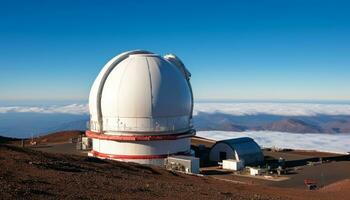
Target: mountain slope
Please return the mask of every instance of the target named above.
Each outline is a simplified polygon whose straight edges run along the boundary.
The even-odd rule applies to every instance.
[[[321,133],[322,131],[323,130],[319,127],[315,125],[309,124],[301,120],[295,119],[283,119],[285,120],[277,121],[265,126],[263,126],[263,130],[275,131],[282,132],[301,133]]]
[[[6,143],[14,141],[17,141],[19,139],[12,138],[1,136],[0,137],[0,145],[2,143]]]
[[[324,130],[330,133],[350,133],[350,120],[336,120],[324,124]]]
[[[210,178],[186,175],[179,173],[164,170],[160,168],[130,163],[125,163],[114,161],[102,160],[81,156],[45,153],[28,149],[5,145],[0,145],[0,187],[1,199],[119,199],[236,199],[240,200],[257,199],[261,200],[278,199],[327,199],[333,197],[337,200],[337,196],[325,194],[316,191],[311,193],[304,190],[295,190],[233,183]]]

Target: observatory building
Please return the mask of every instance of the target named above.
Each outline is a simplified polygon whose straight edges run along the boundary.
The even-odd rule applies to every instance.
[[[182,155],[190,153],[190,137],[196,134],[192,127],[193,96],[190,82],[190,74],[180,59],[173,55],[161,56],[147,51],[137,50],[120,54],[109,61],[103,68],[97,77],[91,89],[89,99],[90,118],[89,129],[86,134],[92,141],[93,146],[89,156],[112,159],[123,161],[162,165],[165,158],[171,155]]]
[[[243,137],[241,138],[237,138],[225,140],[218,141],[211,149],[209,155],[209,159],[212,161],[221,162],[224,160],[229,159],[233,159],[239,161],[244,161],[245,166],[246,165],[251,165],[258,164],[264,161],[264,156],[262,151],[260,147],[252,138],[247,137]]]

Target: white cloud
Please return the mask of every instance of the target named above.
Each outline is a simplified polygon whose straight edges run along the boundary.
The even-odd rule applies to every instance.
[[[266,147],[270,147],[274,146],[284,148],[312,150],[336,152],[350,152],[350,135],[312,134],[300,134],[265,131],[234,132],[216,131],[199,131],[196,135],[211,139],[218,140],[239,137],[251,137],[255,139],[259,145]],[[295,103],[196,103],[194,109],[194,114],[201,112],[207,112],[211,113],[218,112],[239,116],[248,115],[267,114],[289,116],[304,116],[327,115],[350,115],[350,104],[317,104]],[[71,105],[57,106],[22,106],[0,107],[0,113],[4,114],[13,112],[22,113],[45,113],[78,114],[76,115],[88,114],[88,104],[69,104]]]
[[[79,114],[77,115],[83,114],[87,114],[88,112],[88,108],[87,104],[69,104],[71,105],[57,106],[41,106],[43,107],[35,106],[18,106],[4,107],[0,107],[0,113],[9,113],[13,112],[22,113],[40,113],[51,114],[55,113],[62,114]]]
[[[209,103],[197,102],[194,106],[194,115],[196,115],[200,112],[213,113],[217,112],[222,113],[239,116],[250,115],[266,114],[286,116],[305,116],[328,115],[350,115],[350,104],[323,104],[301,103]],[[22,106],[0,107],[0,113],[19,112],[23,113],[27,112],[40,113],[56,113],[79,114],[88,114],[88,104],[69,104],[71,105],[57,106]]]
[[[301,103],[196,103],[194,107],[194,115],[196,115],[200,112],[213,113],[217,112],[222,113],[239,116],[265,114],[287,116],[305,116],[328,115],[350,115],[350,104],[323,104]]]
[[[336,134],[338,135],[326,134],[301,134],[281,132],[261,131],[234,132],[221,131],[197,131],[197,136],[215,140],[219,140],[235,138],[242,137],[250,137],[254,139],[260,146],[265,147],[269,147],[288,148],[292,149],[313,150],[329,152],[333,152],[342,153],[350,152],[350,135],[345,135]]]

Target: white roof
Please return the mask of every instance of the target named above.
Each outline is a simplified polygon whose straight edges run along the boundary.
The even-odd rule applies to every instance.
[[[183,72],[188,71],[183,67],[160,56],[146,51],[138,50],[120,54],[108,62],[101,71],[94,83],[91,90],[89,100],[89,106],[91,117],[91,129],[97,131],[124,132],[132,131],[140,132],[155,131],[162,132],[168,131],[178,132],[190,130],[190,120],[192,117],[193,101],[191,88],[188,77]]]

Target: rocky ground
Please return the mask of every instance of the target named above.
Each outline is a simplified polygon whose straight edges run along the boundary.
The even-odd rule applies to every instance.
[[[0,199],[342,199],[346,199],[344,195],[349,195],[349,187],[342,187],[342,191],[329,192],[286,189],[253,185],[241,184],[204,177],[192,176],[164,170],[160,168],[142,165],[112,161],[107,161],[81,156],[47,153],[25,148],[18,147],[11,145],[0,144]]]

